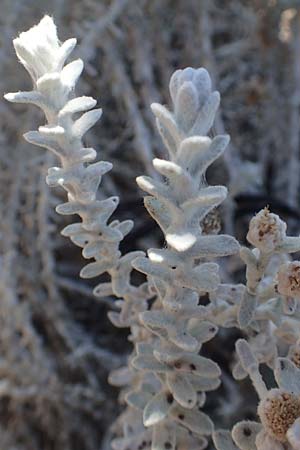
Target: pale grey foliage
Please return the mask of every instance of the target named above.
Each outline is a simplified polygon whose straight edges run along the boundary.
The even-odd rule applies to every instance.
[[[26,133],[24,137],[29,142],[51,150],[59,160],[62,166],[49,168],[46,180],[50,187],[61,186],[67,193],[67,202],[56,207],[56,211],[63,215],[78,215],[82,221],[68,225],[62,230],[62,234],[70,238],[74,244],[82,248],[82,253],[85,258],[94,260],[83,268],[80,273],[83,278],[92,278],[107,272],[112,281],[98,284],[93,293],[98,297],[114,295],[121,299],[117,302],[122,312],[110,312],[109,316],[114,325],[120,327],[132,327],[131,341],[141,339],[137,315],[147,307],[146,299],[151,295],[146,282],[137,287],[130,283],[131,261],[144,253],[137,251],[122,256],[119,250],[119,243],[130,231],[133,225],[131,219],[121,222],[117,220],[108,221],[118,205],[119,200],[116,196],[103,200],[97,200],[97,192],[102,176],[112,168],[112,164],[104,161],[93,163],[97,155],[95,149],[84,147],[82,140],[85,133],[94,125],[101,115],[101,109],[92,109],[96,104],[96,100],[91,97],[75,97],[74,90],[77,81],[83,69],[83,62],[79,59],[65,65],[65,61],[76,44],[76,39],[70,39],[62,44],[59,43],[55,26],[51,17],[45,16],[40,23],[14,40],[14,46],[18,57],[32,78],[34,90],[27,92],[20,92],[4,95],[8,101],[34,104],[43,110],[47,121],[46,126],[40,126],[38,130]],[[112,383],[120,385],[118,373],[111,373],[110,379]],[[127,369],[121,369],[122,374]],[[127,376],[129,382],[131,375]]]
[[[97,154],[94,149],[84,147],[82,140],[83,136],[101,117],[102,109],[92,109],[96,104],[96,100],[91,97],[74,97],[75,85],[83,69],[83,62],[79,59],[63,65],[76,44],[76,39],[70,39],[60,45],[57,37],[55,25],[50,17],[45,16],[38,25],[20,35],[14,42],[16,52],[21,62],[31,75],[34,86],[32,91],[6,94],[5,98],[12,102],[33,103],[42,109],[47,120],[47,125],[39,127],[38,131],[27,132],[24,137],[30,142],[49,149],[58,157],[62,167],[53,167],[48,170],[47,182],[51,187],[60,186],[67,191],[68,199],[66,203],[57,206],[56,211],[63,215],[78,215],[82,221],[66,226],[61,233],[68,237],[78,246],[83,248],[82,253],[85,258],[95,260],[81,269],[81,277],[92,278],[107,272],[111,275],[111,282],[98,285],[93,292],[99,297],[115,294],[126,301],[120,303],[122,314],[111,313],[110,318],[117,327],[129,326],[133,320],[134,311],[146,309],[147,285],[135,287],[130,284],[131,261],[143,252],[132,252],[122,257],[119,248],[119,243],[130,231],[133,225],[131,220],[120,222],[116,220],[109,222],[110,217],[118,206],[119,199],[115,196],[104,200],[97,200],[97,192],[102,176],[112,168],[112,164],[104,161],[93,163]],[[77,114],[83,114],[77,119]]]
[[[114,426],[117,437],[111,444],[115,450],[151,448],[155,450],[205,448],[214,428],[212,420],[202,411],[206,398],[206,392],[214,390],[220,385],[221,370],[215,362],[199,354],[203,345],[216,335],[220,326],[241,328],[248,340],[242,339],[235,344],[239,360],[233,369],[234,378],[241,379],[249,375],[260,398],[258,412],[261,422],[238,422],[230,433],[225,431],[214,432],[213,439],[218,450],[299,450],[300,385],[299,350],[299,262],[291,263],[286,255],[300,250],[300,237],[286,237],[286,224],[276,215],[264,209],[252,219],[247,239],[255,246],[254,251],[243,247],[239,253],[246,265],[246,285],[220,284],[219,265],[213,259],[238,253],[239,245],[233,237],[226,235],[208,235],[203,232],[202,221],[225,200],[228,191],[222,186],[207,186],[205,172],[223,153],[229,141],[227,134],[212,138],[210,133],[220,102],[219,92],[212,92],[210,76],[206,70],[189,68],[174,72],[170,82],[170,92],[173,104],[173,113],[159,103],[152,104],[158,129],[169,154],[169,159],[154,159],[153,167],[162,177],[138,177],[137,184],[150,195],[145,198],[145,206],[165,234],[166,248],[148,250],[147,257],[139,250],[122,256],[119,247],[120,241],[131,231],[132,221],[109,220],[119,204],[118,196],[99,201],[97,194],[102,176],[112,168],[111,162],[95,162],[95,149],[83,147],[83,136],[101,116],[101,110],[95,109],[96,101],[91,97],[75,97],[74,88],[83,68],[81,59],[64,64],[77,42],[73,38],[59,44],[53,20],[46,16],[40,23],[14,40],[15,52],[33,80],[33,91],[5,95],[8,101],[34,104],[43,110],[47,124],[24,135],[28,141],[51,150],[59,160],[62,166],[49,168],[47,182],[51,186],[62,186],[67,193],[67,202],[57,207],[57,213],[64,215],[78,215],[82,221],[66,226],[62,233],[83,249],[83,257],[93,260],[80,271],[83,278],[92,278],[108,272],[111,280],[96,287],[94,292],[97,297],[117,296],[121,313],[111,312],[109,318],[118,327],[130,327],[134,350],[129,360],[129,366],[110,373],[110,382],[123,388],[120,398],[129,405]],[[262,362],[273,369],[279,389],[268,389],[260,373]],[[130,283],[132,266],[147,276],[147,282],[137,287]],[[286,357],[278,358],[281,341],[291,346]],[[277,417],[276,404],[288,409],[288,421],[282,415]],[[271,403],[276,420],[271,423],[266,412]],[[208,294],[208,306],[201,305],[201,297]],[[279,264],[271,266],[275,255],[282,258]],[[150,308],[147,300],[154,299]]]
[[[224,151],[229,140],[228,136],[207,137],[220,102],[219,93],[211,91],[211,81],[207,70],[188,68],[174,72],[170,82],[170,92],[174,107],[174,113],[159,104],[152,104],[152,109],[157,119],[157,126],[169,153],[169,160],[153,159],[154,168],[164,177],[162,181],[148,177],[137,177],[138,185],[150,195],[145,198],[145,207],[163,230],[168,247],[164,249],[149,249],[147,258],[139,257],[133,263],[134,267],[147,275],[158,297],[155,308],[140,314],[141,323],[154,335],[153,342],[136,349],[138,354],[131,362],[136,369],[154,373],[160,382],[158,393],[147,402],[143,410],[144,426],[153,428],[155,442],[151,448],[159,450],[180,448],[180,436],[187,428],[195,439],[193,446],[199,447],[199,436],[212,434],[213,423],[200,409],[199,400],[204,392],[216,389],[219,384],[220,369],[213,361],[198,355],[203,343],[213,338],[219,329],[209,319],[209,308],[198,303],[202,294],[216,290],[219,284],[218,264],[210,261],[214,258],[236,253],[240,247],[234,239],[227,235],[211,236],[203,235],[199,222],[226,198],[226,189],[222,186],[206,186],[205,171]],[[172,434],[179,438],[166,441],[164,430],[173,428]]]

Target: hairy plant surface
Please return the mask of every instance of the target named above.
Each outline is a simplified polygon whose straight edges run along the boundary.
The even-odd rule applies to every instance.
[[[221,450],[299,450],[299,309],[300,263],[289,256],[300,249],[299,239],[286,233],[298,234],[299,170],[298,45],[299,10],[298,1],[250,2],[225,1],[141,2],[119,0],[109,3],[86,0],[79,2],[56,2],[53,10],[63,36],[73,33],[81,39],[77,54],[86,61],[86,70],[78,90],[100,94],[105,113],[100,126],[85,134],[101,115],[92,96],[75,96],[74,88],[83,67],[81,60],[65,63],[76,41],[59,42],[53,21],[49,16],[13,41],[19,59],[29,73],[34,88],[5,96],[10,101],[36,104],[46,116],[46,124],[25,135],[29,142],[51,149],[52,153],[39,153],[17,140],[17,132],[33,129],[41,116],[28,111],[26,105],[10,109],[1,102],[1,263],[1,369],[0,444],[5,449],[110,449],[207,448]],[[46,5],[3,1],[3,44],[1,48],[3,89],[24,86],[11,56],[10,39],[18,29],[33,23],[32,14],[40,17]],[[90,261],[80,272],[83,278],[100,277],[92,297],[91,282],[83,283],[76,278],[82,264],[80,254],[68,244],[67,235]],[[174,68],[199,65],[199,61],[210,70],[213,84],[205,68],[177,70],[171,78],[170,90],[174,110],[170,111],[159,103],[169,103],[166,91]],[[135,175],[144,171],[147,175],[137,179],[139,187],[148,193],[144,204],[154,221],[143,212],[134,183]],[[123,411],[110,429],[109,424],[117,413],[114,390],[107,387],[107,376],[111,384],[122,387],[119,398]],[[255,249],[242,246],[238,257],[219,258],[239,251],[234,233],[244,245],[248,220],[261,209],[250,222],[247,240]],[[168,151],[168,161],[154,131],[149,106],[151,101],[159,132]],[[222,114],[216,114],[220,98],[210,85],[217,84],[222,94]],[[103,152],[109,162],[95,162],[96,148]],[[249,392],[248,375],[257,391],[259,402]],[[224,134],[223,120],[233,139],[222,157],[229,140]],[[121,330],[116,332],[106,318],[107,309],[111,322]],[[130,328],[128,346],[123,328]],[[47,169],[47,183],[53,188],[49,192],[44,182]],[[229,184],[229,198],[223,185]],[[243,262],[247,267],[244,281]]]

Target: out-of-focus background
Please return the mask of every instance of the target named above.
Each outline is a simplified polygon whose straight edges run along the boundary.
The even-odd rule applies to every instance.
[[[76,36],[79,44],[73,56],[84,59],[85,70],[78,87],[78,93],[95,96],[104,111],[103,117],[88,135],[87,143],[98,151],[100,159],[112,161],[115,169],[103,178],[99,195],[103,197],[118,194],[121,199],[117,217],[135,219],[135,228],[123,244],[122,250],[147,248],[163,244],[160,232],[143,208],[142,195],[135,185],[135,176],[145,173],[152,174],[152,157],[164,155],[164,149],[156,131],[149,105],[153,102],[169,103],[168,82],[173,70],[187,66],[207,68],[222,97],[221,109],[212,134],[227,132],[231,135],[231,143],[225,157],[214,165],[208,174],[210,183],[227,184],[231,196],[220,213],[222,228],[244,242],[248,222],[252,215],[267,204],[288,223],[290,234],[300,234],[299,194],[300,190],[299,150],[300,66],[300,0],[52,0],[0,0],[0,92],[30,89],[30,79],[15,57],[11,40],[21,31],[27,30],[47,13],[54,17],[61,40]],[[113,299],[101,302],[92,296],[92,286],[77,277],[83,262],[79,249],[58,233],[66,223],[53,209],[63,199],[64,192],[49,190],[45,182],[46,171],[56,160],[45,151],[25,143],[21,134],[44,123],[39,111],[26,105],[12,105],[0,100],[0,263],[0,450],[108,450],[109,427],[118,412],[117,391],[106,383],[108,372],[124,363],[130,350],[126,330],[116,330],[105,315],[114,308]],[[208,408],[214,415],[218,426],[230,427],[237,418],[254,416],[247,382],[236,387],[230,374],[234,337],[232,332],[224,332],[205,349],[223,366],[223,387],[208,396]],[[223,266],[223,280],[243,279],[243,267],[235,260]]]

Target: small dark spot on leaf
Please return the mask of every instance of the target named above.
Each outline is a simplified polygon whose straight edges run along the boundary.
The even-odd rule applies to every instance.
[[[243,432],[246,437],[252,436],[250,435],[252,434],[251,430],[247,427],[243,429]]]
[[[168,393],[167,396],[167,401],[170,405],[173,401],[173,395],[170,393]]]

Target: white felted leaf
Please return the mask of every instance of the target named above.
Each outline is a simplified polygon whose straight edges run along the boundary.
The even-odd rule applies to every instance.
[[[84,231],[82,227],[81,223],[75,223],[73,224],[67,225],[61,232],[62,235],[68,237],[69,237],[76,234],[81,233]]]
[[[218,257],[230,255],[238,253],[240,247],[238,242],[233,237],[225,235],[218,235],[214,236],[202,236],[198,238],[197,242],[190,251],[192,256],[197,257],[197,256],[214,257]]]
[[[148,354],[153,355],[153,346],[149,343],[144,342],[140,342],[136,344],[136,351],[138,355]]]
[[[162,373],[167,372],[171,370],[167,365],[160,362],[152,355],[148,354],[146,355],[139,355],[133,358],[132,362],[132,366],[137,369],[142,370],[146,370],[148,371]]]
[[[63,42],[58,51],[57,56],[57,64],[59,69],[62,68],[66,60],[71,53],[75,47],[77,43],[77,39],[75,38],[71,38]]]
[[[232,374],[235,380],[242,380],[246,378],[248,374],[245,370],[240,363],[241,362],[237,362],[234,366],[232,370]]]
[[[234,443],[231,437],[231,435],[229,431],[225,430],[219,430],[214,432],[212,436],[215,447],[216,445],[216,450],[239,450]]]
[[[83,97],[77,97],[68,101],[64,107],[60,110],[59,114],[59,118],[61,118],[66,115],[72,115],[72,114],[84,111],[91,109],[95,106],[97,102],[94,98],[85,96],[81,96]]]
[[[109,311],[107,315],[109,319],[115,327],[120,328],[122,328],[130,326],[130,324],[126,322],[123,321],[120,313],[112,311]]]
[[[179,177],[184,175],[184,171],[183,170],[180,166],[173,162],[155,158],[153,161],[153,165],[156,170],[160,173],[168,178],[170,178]]]
[[[176,70],[172,75],[170,79],[169,86],[169,90],[174,105],[175,103],[177,94],[180,84],[180,82],[181,70]]]
[[[86,245],[82,252],[82,255],[87,259],[95,257],[100,253],[101,247],[102,249],[105,245],[103,241],[101,240],[93,240],[93,241],[87,244]]]
[[[243,421],[236,424],[233,428],[232,433],[232,437],[237,446],[242,450],[251,450],[255,449],[255,443],[257,434],[261,431],[262,427],[260,423],[248,421]]]
[[[199,295],[195,292],[191,291],[195,299],[188,299],[188,301],[184,301],[185,295],[182,300],[182,301],[171,296],[163,299],[163,305],[169,312],[179,314],[182,320],[188,319],[192,317],[199,323],[199,319],[202,319],[207,316],[208,312],[203,305],[198,305]],[[193,329],[190,333],[190,327],[188,327],[187,330],[191,335],[191,336],[196,337],[196,333],[193,332]]]
[[[101,283],[94,288],[93,293],[96,297],[101,298],[112,296],[113,294],[112,284],[109,282],[105,283]]]
[[[200,105],[202,106],[209,95],[212,87],[211,80],[210,76],[207,70],[203,68],[199,68],[194,71],[193,82],[198,91],[199,101]]]
[[[178,326],[177,330],[173,325],[172,329],[167,329],[169,339],[182,350],[187,351],[193,352],[197,351],[199,345],[197,339],[196,339],[188,333],[183,323],[182,326]]]
[[[41,147],[44,147],[54,152],[57,156],[61,156],[63,153],[63,151],[58,142],[51,138],[46,136],[37,131],[32,131],[25,133],[23,136],[27,142],[37,145]]]
[[[182,130],[186,132],[191,128],[195,120],[199,106],[198,95],[197,91],[193,83],[189,81],[185,81],[181,86],[177,93],[175,105],[175,114],[176,120]]]
[[[97,156],[97,152],[92,148],[81,148],[81,149],[73,153],[75,154],[71,156],[74,163],[77,162],[83,162],[81,163],[89,162],[93,161],[96,157]],[[106,164],[110,164],[110,168],[109,171],[112,167],[112,164],[107,162],[106,163]]]
[[[293,393],[296,395],[300,395],[300,370],[292,361],[287,358],[278,358],[276,362],[274,374],[279,387],[283,389]]]
[[[161,196],[168,198],[170,194],[168,187],[164,184],[160,182],[159,181],[146,176],[141,176],[136,178],[136,181],[139,187],[146,192],[154,196],[159,198]]]
[[[174,450],[177,448],[176,443],[176,431],[173,424],[169,422],[165,421],[155,425],[153,428],[152,442],[151,446],[151,450]]]
[[[148,393],[140,391],[131,391],[126,394],[125,399],[126,403],[131,406],[142,411],[143,411],[147,404],[151,399],[152,397],[150,393]]]
[[[288,430],[287,433],[287,437],[289,442],[292,447],[293,450],[300,450],[300,418],[298,418],[294,423]]]
[[[167,249],[154,249],[150,248],[147,252],[149,258],[152,262],[157,263],[166,263],[166,264],[171,266],[175,266],[181,263],[182,263],[182,261],[179,256],[179,255]]]
[[[166,230],[169,226],[171,222],[171,218],[170,211],[163,202],[159,201],[159,200],[149,196],[144,197],[144,203],[145,207],[151,216],[158,224],[161,228],[162,230]]]
[[[152,103],[151,106],[152,111],[163,126],[169,133],[172,137],[176,144],[179,144],[181,138],[180,133],[177,127],[177,125],[172,114],[163,106],[157,103]]]
[[[6,100],[15,103],[28,103],[36,105],[42,108],[44,108],[46,105],[44,97],[38,91],[34,91],[24,92],[20,91],[18,92],[5,94],[4,97]]]
[[[169,231],[166,234],[166,240],[169,245],[175,250],[179,252],[183,252],[188,250],[193,247],[197,240],[197,235],[191,231],[187,229],[180,229]]]
[[[194,374],[206,377],[217,378],[222,374],[218,365],[210,359],[204,357],[200,355],[189,353],[185,353],[181,356],[174,356],[173,360],[172,365],[176,370],[183,373]]]
[[[256,309],[257,303],[257,299],[255,295],[252,295],[245,291],[238,311],[238,319],[239,325],[241,329],[245,328],[250,325],[254,317]]]
[[[245,339],[239,339],[236,343],[236,349],[241,363],[243,367],[248,373],[254,369],[258,368],[258,362],[252,351],[251,347]]]
[[[284,297],[282,298],[283,312],[288,315],[292,315],[295,314],[296,311],[298,306],[298,299],[296,298],[288,297]]]
[[[59,214],[64,215],[77,214],[83,210],[84,208],[84,206],[78,202],[76,201],[72,201],[74,202],[70,202],[58,205],[56,208],[56,212]]]
[[[186,427],[191,431],[198,434],[203,435],[210,435],[213,431],[213,423],[207,415],[197,409],[188,410],[177,405],[170,408],[170,413],[176,421],[178,421]]]
[[[42,94],[45,99],[46,104],[46,108],[43,108],[45,113],[50,110],[52,117],[56,115],[58,110],[62,108],[67,100],[70,92],[71,88],[61,83],[60,73],[56,72],[54,73],[47,73],[37,80],[37,90]]]
[[[90,234],[86,233],[88,232],[82,232],[84,233],[77,234],[70,237],[71,241],[76,245],[80,247],[83,247],[88,243],[91,238]]]
[[[72,129],[73,133],[76,137],[82,137],[89,129],[95,125],[95,124],[100,118],[102,114],[102,109],[95,109],[85,113],[77,120],[75,122]]]
[[[102,261],[98,261],[91,263],[87,264],[80,272],[80,276],[83,278],[92,278],[100,275],[107,271],[114,266],[112,261],[104,260],[100,260]]]
[[[64,170],[57,167],[53,167],[48,169],[48,174],[46,178],[47,183],[50,187],[63,186],[69,178],[71,181],[73,178],[69,172]]]
[[[247,266],[250,266],[256,268],[257,266],[257,258],[255,254],[255,253],[246,247],[241,247],[240,250],[240,256]]]
[[[273,438],[263,429],[258,434],[256,438],[256,449],[259,450],[285,450],[284,446],[278,441]]]
[[[157,263],[152,263],[148,258],[142,257],[140,257],[135,259],[132,263],[133,267],[137,270],[148,275],[161,278],[162,279],[167,282],[171,282],[172,280],[172,275],[169,269]]]
[[[124,386],[128,385],[131,381],[133,377],[132,372],[127,366],[116,369],[110,372],[108,379],[109,383],[110,384],[114,386]]]
[[[124,220],[115,227],[122,233],[123,237],[124,237],[131,231],[134,226],[134,222],[131,220]],[[111,227],[113,224],[114,223],[111,223]]]
[[[197,162],[197,170],[203,174],[209,166],[217,159],[223,154],[230,140],[229,135],[218,135],[213,138],[210,145],[209,149],[205,152],[201,153]]]
[[[181,374],[174,372],[176,373],[167,373],[167,385],[169,388],[175,399],[182,407],[190,409],[194,407],[197,401],[197,396],[196,392],[191,384],[185,376]]]
[[[167,149],[172,160],[176,155],[177,147],[178,143],[176,143],[176,141],[172,136],[168,130],[164,127],[160,121],[156,117],[156,126],[158,130],[163,142]]]
[[[290,237],[288,236],[283,238],[283,242],[278,246],[277,246],[275,251],[281,253],[290,253],[299,252],[300,250],[300,237]]]
[[[200,154],[210,150],[211,139],[206,136],[195,136],[184,139],[181,143],[176,156],[176,163],[193,174],[196,168],[196,164]]]
[[[167,328],[174,325],[173,324],[174,322],[171,317],[162,311],[147,311],[140,314],[140,318],[142,322],[146,325],[154,328],[158,327],[159,328]]]
[[[191,270],[186,270],[183,275],[175,279],[175,282],[181,283],[185,287],[193,289],[200,293],[205,292],[209,292],[215,289],[219,283],[220,279],[219,280],[218,270],[219,268],[217,264],[213,263],[204,263]]]
[[[200,215],[198,211],[204,207],[217,206],[225,200],[227,195],[227,189],[223,186],[210,186],[200,190],[199,195],[188,200],[184,202],[180,205],[184,212],[188,218],[192,217],[197,214],[197,216]]]
[[[222,381],[218,378],[214,378],[196,375],[190,374],[189,374],[185,376],[187,376],[191,384],[192,384],[194,388],[197,392],[201,391],[205,392],[212,391],[216,389],[220,386],[221,382]]]
[[[44,126],[40,126],[39,129],[40,134],[44,136],[45,138],[49,138],[58,139],[64,136],[65,132],[64,128],[58,125],[54,126],[48,125]]]
[[[170,408],[170,401],[168,401],[168,393],[164,392],[160,392],[152,398],[147,404],[143,412],[143,422],[146,427],[155,425],[165,419],[167,415]]]
[[[192,318],[189,323],[188,329],[192,336],[196,338],[198,342],[203,343],[204,343],[210,340],[216,335],[218,331],[218,327],[214,324],[212,322],[200,320],[195,318]]]
[[[215,91],[210,95],[204,104],[197,116],[195,123],[189,133],[189,135],[206,135],[212,126],[217,111],[220,103],[220,96],[219,92]]]
[[[82,72],[84,65],[83,66],[83,61],[80,59],[76,59],[78,60],[73,61],[65,66],[64,67],[61,73],[61,80],[63,85],[65,85],[70,88],[74,88],[77,81]]]

